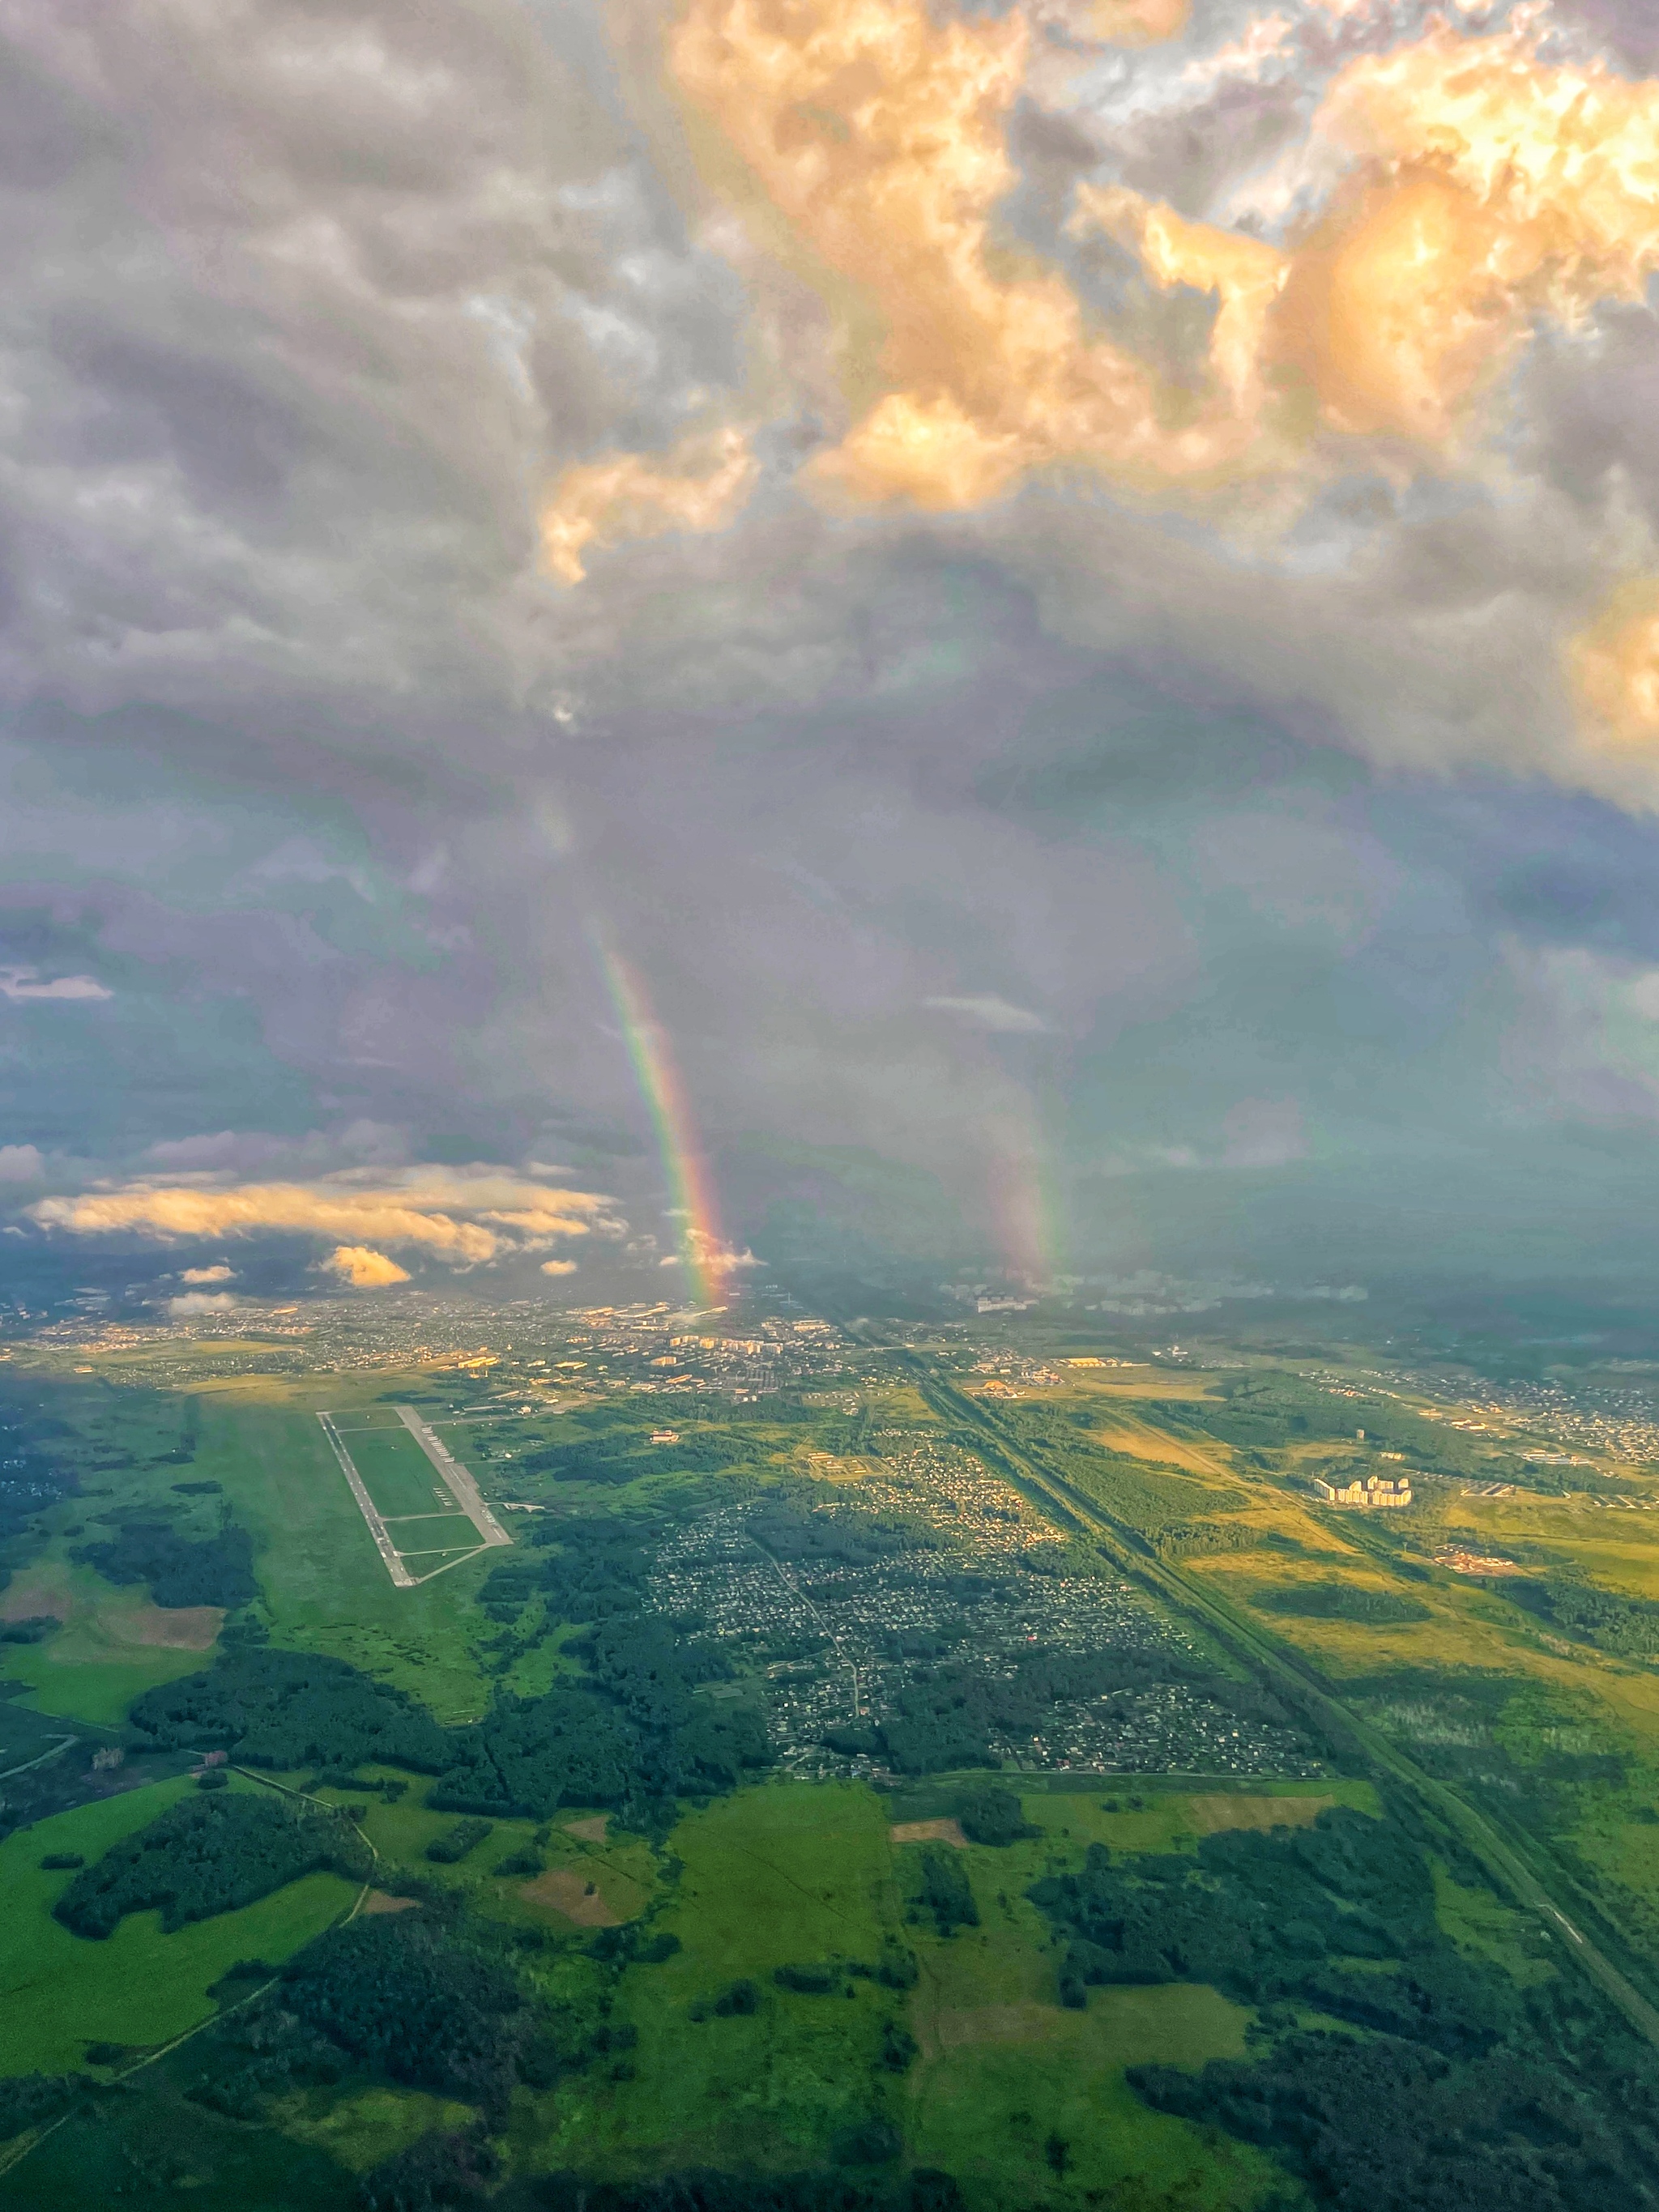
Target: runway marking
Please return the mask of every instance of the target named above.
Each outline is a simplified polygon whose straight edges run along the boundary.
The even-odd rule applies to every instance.
[[[446,1493],[455,1501],[453,1508],[418,1515],[384,1517],[376,1508],[344,1441],[345,1435],[397,1433],[394,1425],[366,1425],[341,1430],[328,1412],[319,1413],[319,1419],[394,1587],[414,1588],[489,1548],[511,1545],[514,1540],[490,1510],[469,1472],[450,1455],[411,1408],[396,1407],[401,1426],[411,1435],[443,1480],[444,1491],[433,1493],[440,1499]],[[472,1546],[400,1553],[392,1534],[392,1527],[406,1522],[464,1517],[472,1523],[481,1541]],[[410,1572],[405,1560],[435,1559],[445,1563],[418,1574]]]
[[[412,1407],[398,1405],[392,1409],[425,1454],[459,1507],[478,1531],[483,1547],[510,1546],[514,1540],[489,1508],[470,1472],[455,1458]]]

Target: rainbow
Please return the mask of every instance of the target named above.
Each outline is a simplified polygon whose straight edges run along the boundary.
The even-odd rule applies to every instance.
[[[1044,1281],[1054,1273],[1057,1262],[1059,1209],[1038,1114],[1031,1101],[1021,1101],[1018,1109],[993,1114],[986,1125],[988,1195],[995,1241],[1006,1268],[1016,1278],[1030,1284]]]
[[[621,1028],[638,1085],[651,1115],[676,1220],[686,1290],[699,1305],[717,1306],[725,1302],[729,1249],[721,1228],[712,1182],[697,1137],[690,1101],[666,1035],[653,1015],[642,981],[629,963],[594,927],[589,932]]]

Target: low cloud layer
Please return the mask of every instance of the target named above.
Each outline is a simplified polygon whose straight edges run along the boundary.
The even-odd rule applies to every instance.
[[[378,1247],[390,1244],[453,1268],[469,1268],[602,1230],[622,1232],[605,1198],[477,1170],[451,1175],[417,1167],[380,1186],[349,1172],[310,1183],[139,1183],[39,1200],[27,1209],[30,1218],[44,1230],[80,1237],[135,1236],[168,1243],[271,1235],[343,1239],[322,1264],[356,1288],[409,1279]],[[218,1267],[188,1272],[187,1280],[225,1279],[231,1270]]]

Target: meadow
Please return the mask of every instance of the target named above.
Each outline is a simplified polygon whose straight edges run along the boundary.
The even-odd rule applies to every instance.
[[[131,1915],[108,1939],[91,1940],[74,1935],[52,1917],[52,1906],[74,1875],[41,1869],[44,1856],[77,1854],[90,1862],[194,1789],[187,1780],[176,1778],[57,1814],[0,1842],[0,1892],[7,1901],[0,1931],[0,2073],[58,2072],[81,2068],[89,2041],[131,2045],[134,2057],[191,2029],[213,2014],[210,1987],[238,1960],[257,1956],[277,1964],[354,1905],[357,1888],[333,1875],[314,1874],[250,1906],[163,1935],[156,1911]]]

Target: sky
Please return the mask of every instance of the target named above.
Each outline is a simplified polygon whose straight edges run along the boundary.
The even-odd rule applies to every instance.
[[[1659,14],[1634,0],[1038,0],[971,8],[946,0],[0,0],[0,1212],[22,1251],[116,1252],[216,1298],[268,1249],[319,1288],[530,1281],[574,1296],[603,1267],[710,1301],[804,1227],[1028,1280],[1170,1264],[1364,1280],[1369,1267],[1644,1268],[1659,1220]]]

